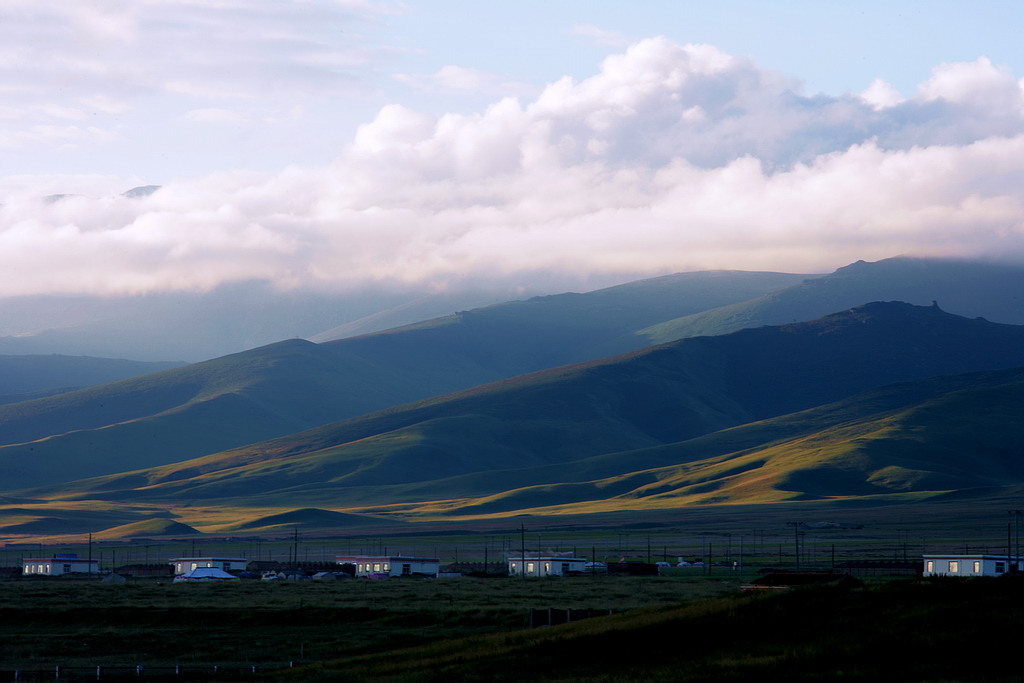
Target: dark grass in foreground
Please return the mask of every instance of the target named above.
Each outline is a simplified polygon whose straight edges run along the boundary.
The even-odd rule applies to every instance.
[[[783,593],[727,596],[666,607],[655,607],[543,630],[482,636],[378,654],[346,658],[282,675],[282,679],[310,681],[477,681],[481,680],[608,681],[743,681],[756,680],[1003,681],[1020,680],[1017,637],[1024,609],[1024,579],[951,579],[922,581],[908,580],[877,583],[862,589],[812,588]]]
[[[598,577],[559,580],[473,579],[423,581],[411,580],[278,583],[246,581],[233,585],[177,585],[153,580],[114,586],[93,581],[31,580],[0,582],[0,671],[17,669],[52,670],[55,665],[70,667],[160,667],[212,665],[269,668],[285,666],[290,660],[320,661],[484,634],[523,630],[531,608],[611,609],[617,611],[667,604],[737,590],[736,579]]]

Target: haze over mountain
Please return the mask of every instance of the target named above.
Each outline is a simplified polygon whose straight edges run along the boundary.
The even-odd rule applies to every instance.
[[[20,356],[0,356],[0,404],[28,400],[44,395],[60,393],[87,386],[105,383],[155,372],[181,365],[180,363],[158,363],[78,356],[42,355],[24,355]]]
[[[154,361],[200,361],[291,338],[307,338],[343,324],[354,324],[363,333],[518,297],[517,288],[465,288],[456,293],[427,294],[416,288],[365,288],[348,293],[306,289],[284,290],[256,281],[224,285],[209,292],[168,292],[131,296],[33,296],[0,298],[0,353],[84,355]],[[374,323],[374,314],[384,314],[379,323]]]
[[[983,317],[994,322],[1024,324],[1024,264],[957,259],[933,259],[897,257],[871,263],[860,261],[841,268],[826,276],[807,280],[793,286],[754,299],[700,312],[650,327],[642,331],[654,344],[686,337],[723,334],[745,328],[815,319],[831,312],[878,300],[897,300],[920,305],[938,301],[943,310],[968,317]]]
[[[586,364],[553,369],[324,426],[264,443],[181,463],[40,489],[29,495],[171,505],[194,500],[214,500],[227,506],[282,507],[299,502],[333,507],[374,506],[377,512],[424,507],[423,501],[456,499],[435,509],[487,512],[614,497],[644,488],[668,496],[671,481],[660,489],[653,484],[672,475],[678,495],[713,503],[720,483],[700,489],[696,484],[747,474],[747,485],[765,476],[756,470],[770,459],[751,456],[732,467],[725,461],[735,453],[798,438],[805,440],[772,460],[771,483],[755,488],[761,496],[770,487],[776,499],[816,495],[843,495],[914,490],[910,482],[927,480],[908,465],[922,458],[905,446],[903,460],[887,466],[880,457],[843,480],[832,474],[850,465],[814,455],[814,443],[839,424],[860,420],[859,430],[847,427],[857,438],[878,434],[883,422],[897,414],[924,415],[936,396],[1019,382],[1021,372],[937,380],[883,390],[842,404],[826,405],[884,384],[971,371],[1024,366],[1024,328],[958,317],[935,308],[877,302],[810,322],[746,330],[719,337],[693,338]],[[496,495],[509,498],[502,503],[466,500]],[[856,461],[859,446],[846,446],[847,457]],[[706,478],[700,476],[695,462],[704,460]],[[907,417],[905,433],[912,434],[914,421]],[[518,495],[511,491],[533,486],[542,486]],[[666,466],[660,473],[634,472]],[[805,483],[793,472],[803,468]]]

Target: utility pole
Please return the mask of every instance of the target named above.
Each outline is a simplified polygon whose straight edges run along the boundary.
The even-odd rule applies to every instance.
[[[1010,532],[1008,523],[1008,539],[1007,543],[1008,551],[1008,568],[1010,572],[1017,573],[1020,560],[1020,522],[1021,510],[1009,510],[1008,513],[1013,519],[1014,533],[1014,543],[1012,548],[1010,542]]]
[[[803,522],[787,522],[786,524],[794,528],[794,537],[796,556],[796,571],[800,571],[801,568],[800,563],[800,534],[799,529]]]
[[[520,564],[521,574],[524,579],[526,578],[526,555],[525,532],[525,526],[521,523],[521,558]]]

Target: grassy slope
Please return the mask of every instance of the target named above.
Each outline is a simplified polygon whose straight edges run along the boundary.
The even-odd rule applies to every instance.
[[[583,462],[574,475],[565,471],[515,472],[519,480],[574,476],[574,484],[556,483],[529,486],[470,501],[420,506],[418,512],[442,511],[448,514],[476,515],[557,506],[561,513],[588,513],[618,509],[634,509],[722,503],[741,504],[893,494],[928,493],[1024,484],[1024,465],[1018,457],[1024,443],[1024,427],[1016,418],[1024,409],[1024,370],[939,378],[886,388],[831,405],[727,430],[684,442],[641,451],[606,455]],[[649,468],[616,475],[630,464]]]
[[[332,501],[335,507],[375,503],[507,495],[508,502],[474,501],[487,509],[506,510],[598,498],[652,496],[634,491],[676,475],[679,488],[701,484],[689,494],[706,499],[722,485],[709,483],[757,470],[764,454],[737,461],[737,453],[803,437],[812,442],[819,430],[907,407],[944,389],[899,388],[853,403],[698,438],[731,426],[832,401],[893,380],[1024,363],[1024,328],[963,319],[934,309],[898,304],[874,304],[810,323],[746,331],[720,338],[692,339],[604,361],[548,371],[319,428],[303,433],[197,460],[36,491],[35,495],[104,497],[116,500],[182,501],[214,497],[236,503],[288,505],[288,501]],[[807,486],[792,490],[755,487],[760,499],[780,499],[806,493]],[[640,472],[622,480],[621,475],[666,465],[683,467],[680,472]],[[539,483],[542,489],[507,492]],[[837,444],[852,433],[835,435]],[[583,479],[591,472],[600,480]]]
[[[103,540],[126,539],[143,536],[149,537],[172,536],[185,536],[199,534],[197,530],[185,524],[166,518],[152,518],[113,527],[94,535],[94,540]]]
[[[788,283],[801,276],[766,273],[713,273],[673,275],[582,295],[552,297],[485,308],[399,330],[318,345],[296,339],[162,373],[0,407],[0,459],[0,475],[6,488],[18,488],[175,462],[305,429],[320,424],[566,362],[599,357],[603,346],[624,339],[635,347],[643,341],[631,333],[639,326]]]
[[[885,259],[876,263],[857,262],[823,277],[807,280],[791,287],[756,298],[697,313],[654,325],[641,332],[653,342],[658,343],[694,336],[726,334],[744,328],[808,320],[874,300],[899,300],[923,306],[936,299],[945,311],[969,317],[981,316],[996,322],[1024,325],[1024,267],[1007,264],[993,264],[971,261],[901,258]]]

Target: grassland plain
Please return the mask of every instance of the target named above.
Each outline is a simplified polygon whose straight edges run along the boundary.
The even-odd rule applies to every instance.
[[[463,637],[523,630],[531,608],[588,609],[624,611],[650,606],[671,605],[696,598],[735,592],[740,582],[736,577],[611,577],[527,580],[504,578],[481,579],[308,582],[276,582],[246,581],[231,585],[185,585],[148,579],[114,586],[97,581],[33,580],[26,579],[0,582],[0,672],[15,669],[53,671],[55,666],[84,669],[144,666],[151,669],[181,665],[188,667],[283,667],[291,660],[316,661],[388,651],[397,647],[416,646]]]
[[[735,578],[680,577],[603,579],[496,579],[359,581],[185,586],[152,581],[120,585],[58,581],[11,581],[0,583],[0,676],[17,668],[51,674],[58,663],[68,672],[87,672],[102,664],[111,673],[130,674],[139,663],[151,674],[181,664],[188,680],[207,679],[214,663],[223,669],[217,680],[351,681],[499,681],[528,679],[546,681],[739,681],[743,680],[1020,681],[1015,657],[1018,626],[1024,614],[1024,579],[871,580],[861,589],[812,588],[783,593],[740,593]],[[540,630],[526,629],[527,610],[547,606],[562,608],[611,607],[620,613]],[[243,674],[255,664],[262,674]]]

